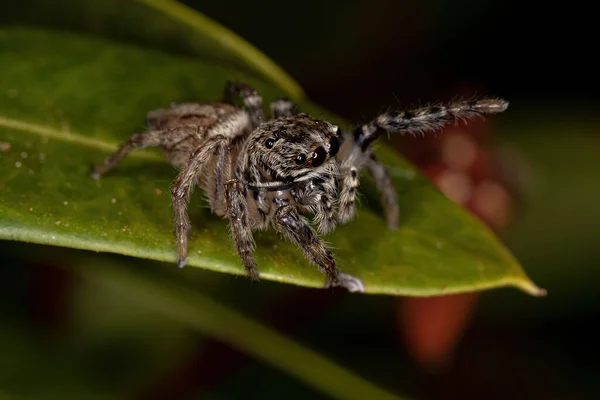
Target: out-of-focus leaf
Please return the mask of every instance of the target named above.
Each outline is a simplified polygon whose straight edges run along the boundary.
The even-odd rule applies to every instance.
[[[139,0],[133,1],[111,0],[88,0],[81,2],[74,2],[70,0],[58,0],[50,2],[43,0],[22,0],[4,5],[0,18],[0,23],[37,25],[90,33],[136,43],[170,52],[182,53],[204,58],[209,53],[211,60],[250,71],[275,84],[288,96],[295,99],[302,99],[305,95],[298,83],[287,73],[252,45],[225,27],[196,11],[176,1],[168,0]]]
[[[161,282],[124,268],[107,267],[104,263],[79,270],[83,276],[105,285],[119,295],[144,305],[151,310],[169,317],[206,335],[226,343],[293,376],[313,387],[336,398],[353,399],[399,399],[396,396],[370,383],[363,378],[345,370],[332,362],[295,342],[245,317],[232,309],[198,293],[173,283]]]
[[[143,131],[146,111],[174,102],[215,100],[220,98],[225,80],[244,80],[257,87],[268,101],[281,94],[279,90],[238,71],[206,61],[191,60],[73,35],[31,30],[10,29],[0,31],[0,76],[0,137],[4,150],[0,167],[0,238],[110,252],[174,262],[175,254],[169,195],[170,184],[176,173],[156,151],[135,152],[112,172],[98,182],[89,178],[90,165],[103,159],[132,133]],[[340,228],[326,239],[333,247],[342,270],[362,278],[368,293],[431,295],[479,290],[503,286],[515,286],[532,294],[542,293],[527,277],[516,260],[484,226],[443,196],[410,165],[387,150],[381,149],[378,156],[391,168],[403,216],[396,232],[386,229],[373,185],[367,183],[363,188],[363,205],[356,220]],[[241,275],[243,270],[228,237],[226,221],[212,215],[198,192],[189,207],[194,227],[190,244],[190,265]],[[272,232],[257,233],[257,259],[262,278],[321,288],[325,278],[300,255],[298,249],[280,239]],[[300,107],[318,117],[329,118],[326,113],[302,102]]]

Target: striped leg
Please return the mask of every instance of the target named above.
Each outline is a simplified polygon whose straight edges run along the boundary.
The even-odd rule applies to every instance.
[[[176,239],[178,254],[177,266],[182,267],[187,263],[187,256],[188,240],[191,229],[191,225],[187,211],[187,206],[193,190],[196,185],[205,165],[210,161],[216,151],[221,148],[226,148],[228,141],[222,136],[215,136],[193,152],[188,161],[179,174],[171,191],[174,214],[176,226]]]
[[[355,145],[364,150],[384,132],[389,133],[407,133],[412,134],[429,132],[441,128],[449,122],[469,119],[487,114],[494,114],[502,112],[508,107],[508,102],[498,99],[487,99],[475,101],[454,102],[449,105],[426,107],[410,111],[399,111],[383,113],[367,124],[357,128],[354,132]]]
[[[350,221],[354,216],[356,208],[356,193],[359,183],[358,172],[358,168],[356,165],[352,165],[347,168],[342,168],[341,170],[343,178],[342,182],[342,186],[340,190],[338,216],[338,221],[343,224]]]

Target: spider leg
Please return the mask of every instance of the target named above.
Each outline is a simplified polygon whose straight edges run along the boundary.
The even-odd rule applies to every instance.
[[[316,205],[315,217],[315,221],[318,225],[318,231],[322,234],[326,234],[331,232],[335,230],[336,224],[334,201],[333,195],[325,192],[321,194],[320,201]]]
[[[314,182],[309,186],[297,197],[296,202],[301,210],[305,210],[315,215],[314,221],[320,234],[325,234],[332,232],[336,226],[336,216],[335,199],[337,190],[335,178],[332,176],[329,181],[319,182]]]
[[[354,217],[356,206],[356,192],[359,184],[358,167],[353,163],[345,163],[349,166],[340,168],[342,179],[342,185],[340,190],[338,214],[338,221],[343,224],[348,222]]]
[[[410,111],[399,111],[383,113],[370,122],[355,129],[353,135],[345,135],[352,145],[350,149],[345,145],[345,155],[340,169],[343,183],[340,193],[338,220],[342,223],[349,221],[353,216],[355,212],[356,189],[358,185],[358,170],[365,164],[375,179],[381,191],[386,210],[388,226],[393,229],[397,224],[397,218],[398,212],[394,193],[388,188],[390,180],[385,170],[379,167],[377,161],[369,161],[367,152],[371,143],[378,139],[382,132],[393,133],[422,133],[443,127],[447,122],[473,118],[487,114],[495,114],[503,111],[508,107],[508,102],[498,99],[487,99],[483,100],[454,102],[444,106],[438,106],[426,107]]]
[[[187,211],[187,207],[191,194],[201,175],[203,168],[213,155],[216,150],[227,146],[227,140],[222,136],[215,136],[207,141],[200,147],[192,153],[188,161],[179,173],[171,192],[174,213],[176,225],[176,239],[178,254],[177,266],[183,267],[187,261],[187,254],[188,240],[191,226]]]
[[[230,222],[230,228],[235,247],[245,268],[247,274],[250,279],[255,281],[259,279],[259,274],[256,268],[256,262],[254,256],[254,250],[255,244],[252,233],[247,202],[245,194],[245,188],[240,182],[234,179],[227,182],[225,194],[227,201],[227,212]]]
[[[210,163],[214,170],[214,174],[203,183],[203,187],[210,202],[211,208],[216,215],[221,216],[226,215],[225,184],[231,177],[231,155],[226,145],[221,145],[217,147],[214,156],[214,163]]]
[[[270,104],[271,114],[272,114],[272,118],[276,118],[288,116],[292,116],[298,114],[298,110],[296,104],[290,100],[286,99],[279,99],[274,101]]]
[[[494,114],[505,111],[509,103],[500,99],[485,99],[472,101],[459,101],[444,105],[420,108],[410,111],[396,111],[383,113],[367,124],[359,127],[354,131],[354,139],[356,146],[364,151],[375,140],[384,132],[391,133],[408,133],[412,134],[429,132],[441,128],[448,122],[469,119],[487,114]]]
[[[225,101],[230,104],[235,104],[237,99],[241,99],[247,112],[251,119],[253,128],[255,128],[266,119],[262,107],[262,98],[255,89],[245,83],[237,82],[229,82],[228,80],[225,90]]]
[[[364,286],[361,280],[348,274],[341,273],[337,267],[333,254],[328,250],[308,223],[298,212],[296,208],[290,205],[284,205],[275,210],[275,217],[274,221],[276,230],[281,234],[296,244],[304,253],[307,259],[317,265],[321,271],[325,273],[327,277],[326,287],[342,286],[351,292],[364,292]]]
[[[380,162],[372,152],[366,164],[367,169],[374,180],[381,194],[381,199],[385,212],[388,228],[393,230],[397,228],[399,216],[399,208],[397,202],[397,198],[395,189],[392,183],[386,168]]]
[[[146,133],[140,133],[132,135],[129,139],[120,146],[117,151],[107,158],[101,163],[96,164],[91,174],[91,178],[98,179],[115,166],[129,153],[136,148],[154,147],[162,145],[169,132],[163,131],[150,131]]]

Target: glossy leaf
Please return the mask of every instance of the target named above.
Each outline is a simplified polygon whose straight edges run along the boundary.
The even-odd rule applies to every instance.
[[[110,174],[97,182],[89,178],[90,166],[105,157],[130,135],[145,130],[145,112],[174,102],[215,100],[220,98],[225,80],[244,80],[258,88],[267,102],[282,94],[279,90],[244,73],[206,60],[199,61],[70,34],[18,29],[0,30],[0,75],[0,141],[4,152],[0,154],[0,238],[124,254],[171,262],[175,261],[169,189],[176,172],[157,151],[136,151]],[[388,150],[382,149],[377,154],[391,169],[398,192],[402,216],[398,231],[387,231],[373,184],[364,178],[362,205],[358,218],[325,238],[333,247],[341,269],[363,279],[368,293],[431,295],[478,290],[503,286],[516,286],[532,294],[543,294],[527,277],[518,263],[487,229],[442,195],[411,166]],[[198,190],[192,199],[190,210],[193,223],[189,265],[235,274],[243,272],[228,235],[226,221],[211,214]],[[262,278],[321,288],[325,278],[309,264],[295,247],[269,232],[257,233],[257,259]],[[313,106],[301,102],[300,107],[315,116],[341,122]]]

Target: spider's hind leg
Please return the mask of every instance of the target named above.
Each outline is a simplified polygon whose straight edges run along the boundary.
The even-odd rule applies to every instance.
[[[266,119],[262,107],[262,98],[254,88],[244,83],[238,82],[230,82],[228,81],[225,88],[224,98],[225,102],[234,105],[238,99],[241,99],[247,112],[251,119],[253,128],[255,128]]]
[[[164,131],[151,131],[146,133],[140,133],[132,135],[129,139],[120,146],[117,151],[100,163],[96,164],[91,174],[91,178],[98,179],[101,177],[114,167],[128,154],[135,148],[156,147],[162,145],[166,134]]]
[[[374,180],[381,194],[381,199],[384,209],[388,228],[392,230],[396,229],[398,225],[399,215],[399,209],[396,192],[385,166],[371,153],[366,164],[367,169]]]
[[[298,111],[296,104],[290,100],[286,99],[280,99],[273,101],[270,105],[271,112],[272,118],[276,118],[297,115]]]

